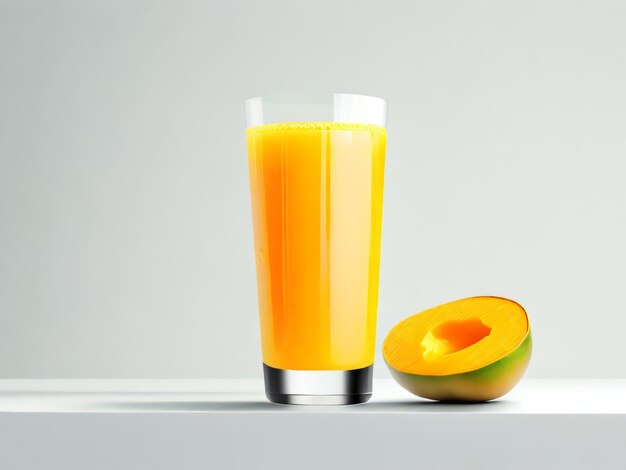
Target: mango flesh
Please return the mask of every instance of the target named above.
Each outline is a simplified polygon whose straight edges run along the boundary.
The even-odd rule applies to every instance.
[[[392,375],[401,386],[418,396],[434,400],[475,402],[493,400],[509,392],[521,378],[530,360],[532,343],[528,318],[524,309],[512,300],[496,297],[473,297],[448,303],[411,316],[397,324],[389,333],[383,345],[383,355]]]

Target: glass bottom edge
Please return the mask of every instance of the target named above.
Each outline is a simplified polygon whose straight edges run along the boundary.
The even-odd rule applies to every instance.
[[[366,402],[371,398],[372,394],[345,395],[299,395],[279,394],[267,393],[266,391],[266,396],[271,403],[285,405],[319,405],[317,406],[352,405],[361,404]]]
[[[266,396],[271,403],[290,405],[349,405],[365,403],[372,397],[373,364],[364,368],[349,370],[288,370],[276,368],[263,364]]]

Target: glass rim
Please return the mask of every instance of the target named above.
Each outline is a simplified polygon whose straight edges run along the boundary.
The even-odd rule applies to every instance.
[[[389,103],[383,98],[375,96],[355,93],[315,92],[290,92],[288,93],[273,93],[247,98],[244,102],[246,106],[256,102],[266,102],[276,104],[294,104],[317,105],[323,106],[328,104],[329,98],[344,97],[350,97],[365,101],[373,101],[382,102],[386,109]]]
[[[273,123],[288,122],[325,122],[360,123],[378,125],[386,128],[388,102],[382,98],[366,95],[346,93],[301,92],[303,93],[280,93],[254,97],[245,100],[245,109],[247,128]]]

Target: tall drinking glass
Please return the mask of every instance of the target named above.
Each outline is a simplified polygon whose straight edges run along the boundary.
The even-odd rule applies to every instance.
[[[254,235],[259,310],[266,395],[271,402],[286,404],[352,404],[365,402],[371,397],[377,308],[386,131],[387,103],[379,98],[349,94],[323,94],[319,95],[276,95],[246,100],[248,160]]]

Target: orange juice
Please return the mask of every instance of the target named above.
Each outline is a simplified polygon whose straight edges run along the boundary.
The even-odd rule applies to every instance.
[[[377,125],[327,122],[293,122],[252,127],[247,129],[247,140],[263,361],[270,367],[292,370],[347,370],[373,365],[375,349],[375,331],[377,307],[386,129]]]

